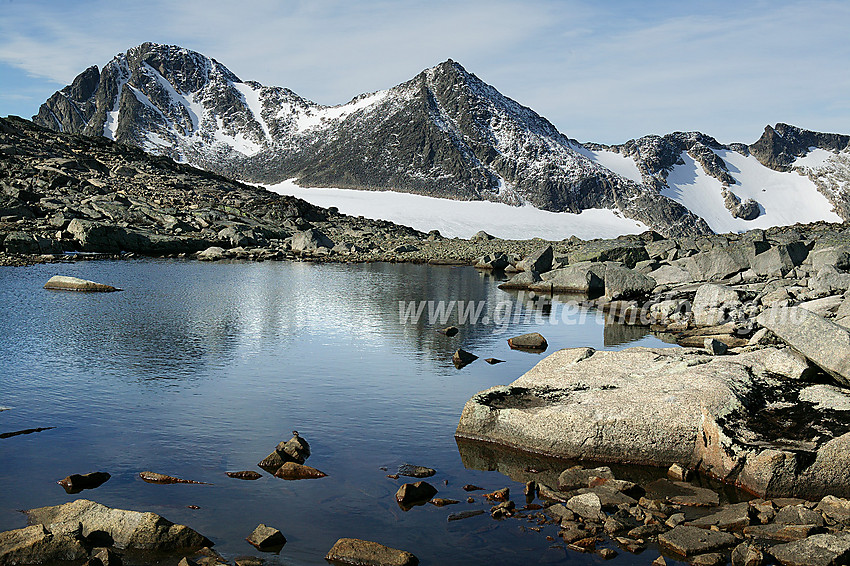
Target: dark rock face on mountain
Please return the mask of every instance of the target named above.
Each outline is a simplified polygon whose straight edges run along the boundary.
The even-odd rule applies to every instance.
[[[773,169],[784,171],[788,170],[796,158],[804,156],[813,148],[825,149],[837,152],[847,148],[850,143],[850,136],[846,135],[815,132],[780,123],[773,127],[767,125],[761,138],[749,147],[749,151],[764,165]]]
[[[33,121],[45,127],[63,132],[100,135],[242,180],[271,183],[295,177],[301,185],[365,189],[388,189],[463,200],[490,200],[516,205],[527,203],[544,210],[578,212],[591,208],[609,208],[667,234],[710,233],[708,226],[682,206],[651,187],[624,178],[579,153],[579,147],[538,114],[505,97],[451,60],[418,74],[414,79],[388,90],[360,96],[343,106],[325,107],[306,100],[287,89],[242,81],[217,61],[179,47],[147,43],[116,56],[100,72],[93,66],[45,103]]]
[[[682,155],[685,151],[695,161],[700,164],[706,173],[716,178],[725,186],[735,184],[724,161],[712,150],[728,148],[713,138],[699,132],[675,132],[664,136],[650,135],[618,145],[609,146],[597,144],[585,144],[588,148],[609,150],[633,158],[642,176],[643,183],[659,190],[667,187],[667,176],[674,166],[683,164]]]

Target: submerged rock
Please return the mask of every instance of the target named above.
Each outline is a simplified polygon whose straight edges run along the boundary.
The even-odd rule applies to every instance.
[[[548,346],[546,339],[540,333],[529,333],[508,339],[509,346],[513,349],[541,352],[546,350]]]
[[[63,487],[68,494],[73,494],[78,493],[86,489],[93,489],[98,487],[110,479],[110,474],[103,472],[93,472],[85,474],[72,474],[56,482]]]
[[[139,477],[147,483],[166,484],[197,484],[210,485],[205,482],[183,479],[159,473],[148,471],[139,472]]]
[[[231,478],[246,480],[255,480],[260,478],[263,476],[259,473],[254,471],[240,471],[236,472],[226,472],[226,475]]]
[[[475,355],[462,349],[459,349],[453,354],[452,359],[453,363],[457,369],[461,369],[466,366],[478,359],[478,356]]]
[[[415,566],[419,564],[419,560],[410,552],[394,549],[375,542],[349,538],[342,538],[336,542],[325,557],[326,560],[335,563],[349,564],[359,566]]]
[[[74,277],[56,275],[50,278],[44,286],[45,289],[54,290],[63,290],[89,292],[112,292],[121,291],[121,289],[111,286]]]
[[[408,464],[403,464],[398,467],[398,475],[417,478],[423,478],[430,477],[436,474],[436,470],[430,468]]]

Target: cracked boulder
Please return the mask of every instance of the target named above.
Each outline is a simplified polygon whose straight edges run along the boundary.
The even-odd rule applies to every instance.
[[[577,460],[648,465],[667,467],[678,462],[763,496],[821,497],[827,494],[850,496],[850,478],[844,472],[850,464],[850,412],[824,409],[798,398],[807,385],[798,381],[805,364],[779,349],[771,348],[714,358],[694,349],[631,348],[617,352],[577,348],[556,351],[510,385],[493,387],[474,396],[465,406],[456,431],[457,438],[483,441],[541,454]]]

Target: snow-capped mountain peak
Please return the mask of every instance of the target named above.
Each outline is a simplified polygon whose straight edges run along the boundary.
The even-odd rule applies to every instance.
[[[578,213],[590,209],[607,209],[669,235],[745,229],[762,223],[850,217],[845,172],[850,169],[846,136],[810,132],[782,124],[767,128],[758,143],[724,145],[700,132],[678,132],[664,136],[648,136],[613,147],[580,143],[565,136],[544,117],[504,95],[453,60],[447,60],[394,87],[357,96],[344,105],[326,106],[307,100],[288,89],[244,81],[220,63],[197,52],[175,46],[145,43],[113,58],[101,71],[92,66],[43,104],[34,121],[53,130],[104,136],[245,181],[273,184],[294,178],[303,187],[398,191],[459,200],[487,200],[516,206],[529,205],[548,211]],[[780,199],[806,201],[779,214],[769,197],[774,194]],[[764,194],[753,183],[787,187]],[[811,151],[831,151],[830,157]]]

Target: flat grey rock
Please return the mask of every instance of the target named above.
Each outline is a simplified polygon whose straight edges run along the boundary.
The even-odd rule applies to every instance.
[[[778,545],[770,549],[771,554],[784,566],[839,566],[850,562],[850,532],[837,534],[818,534],[799,541]]]
[[[679,525],[667,532],[659,535],[658,542],[661,547],[682,556],[690,556],[708,553],[723,549],[733,545],[738,541],[732,534],[693,527],[689,526]]]

